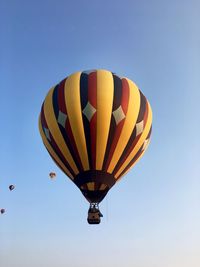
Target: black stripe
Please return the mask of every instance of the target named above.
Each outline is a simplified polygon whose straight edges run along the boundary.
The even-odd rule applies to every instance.
[[[139,89],[140,95],[140,109],[139,114],[137,120],[136,124],[137,123],[138,123],[144,119],[144,115],[146,110],[146,105],[147,101],[145,96],[144,96],[140,90]]]
[[[52,100],[53,107],[56,120],[57,120],[59,112],[58,101],[58,93],[59,85],[60,84],[56,85],[53,91]]]
[[[88,102],[88,74],[84,73],[81,73],[80,80],[80,85],[81,109],[83,111],[86,106]],[[89,168],[91,168],[92,164],[91,146],[90,128],[90,123],[86,116],[82,112],[82,116],[84,129],[86,143],[88,156],[89,164]]]
[[[147,136],[146,139],[149,139],[151,135],[152,129],[152,124],[151,127]]]

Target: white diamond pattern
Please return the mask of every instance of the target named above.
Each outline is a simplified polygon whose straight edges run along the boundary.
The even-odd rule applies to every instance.
[[[122,109],[121,104],[116,110],[112,112],[115,119],[116,125],[118,125],[125,117],[125,115]]]
[[[66,118],[67,120],[67,115],[64,113],[60,111],[59,112],[58,118],[58,122],[61,126],[62,125],[63,128],[65,128]]]
[[[150,139],[146,139],[143,144],[142,151],[146,150],[150,142],[149,143]]]
[[[136,124],[136,136],[137,136],[143,132],[144,126],[144,121],[143,120],[141,121],[140,122]]]
[[[49,141],[51,141],[50,134],[50,133],[49,129],[45,128],[44,129],[45,135]]]
[[[88,102],[86,106],[83,110],[83,114],[87,117],[88,121],[90,121],[95,113],[96,113],[96,109],[91,105],[89,101]]]

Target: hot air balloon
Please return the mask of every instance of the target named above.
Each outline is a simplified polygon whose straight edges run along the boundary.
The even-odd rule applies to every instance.
[[[44,144],[51,157],[57,165],[76,185],[90,204],[90,208],[88,212],[88,222],[92,224],[100,223],[100,213],[98,205],[104,198],[108,192],[136,163],[141,158],[148,146],[150,139],[152,124],[152,113],[150,105],[146,98],[133,81],[127,78],[118,76],[110,71],[104,70],[92,70],[90,71],[77,72],[69,76],[50,89],[43,103],[39,119],[39,127],[41,136]]]
[[[15,186],[14,185],[10,185],[9,188],[10,192],[11,191],[15,189]]]
[[[49,175],[51,179],[54,179],[56,177],[56,173],[52,172],[50,172]]]
[[[5,213],[5,209],[0,209],[0,213],[3,214]]]

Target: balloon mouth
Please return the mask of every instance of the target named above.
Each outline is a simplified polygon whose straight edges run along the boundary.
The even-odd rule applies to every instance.
[[[75,177],[74,182],[78,187],[81,191],[84,196],[88,201],[90,203],[100,203],[104,198],[108,192],[115,183],[116,181],[113,174],[108,173],[104,171],[96,170],[91,170],[80,173]]]
[[[88,201],[90,203],[99,203],[104,199],[107,194],[109,190],[110,189],[102,190],[93,190],[95,191],[83,190],[81,188],[81,191],[84,196]]]

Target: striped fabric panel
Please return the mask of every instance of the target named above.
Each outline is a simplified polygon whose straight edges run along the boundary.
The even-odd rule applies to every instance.
[[[138,141],[135,145],[133,149],[126,159],[124,163],[121,166],[118,171],[115,175],[116,179],[118,178],[123,171],[131,161],[137,153],[143,144],[148,135],[151,128],[152,118],[152,113],[151,108],[148,102],[147,101],[148,111],[147,121],[143,131]]]
[[[64,140],[68,148],[73,159],[76,164],[79,171],[83,171],[83,167],[78,152],[74,139],[70,125],[68,117],[68,114],[66,109],[65,98],[64,93],[65,95],[65,83],[66,79],[59,84],[55,88],[53,94],[53,105],[55,117],[57,118],[57,123]]]
[[[85,136],[83,123],[80,96],[80,77],[81,73],[77,72],[69,76],[65,83],[65,101],[70,124],[72,131],[72,132],[76,145],[84,170],[89,170],[89,166],[88,153],[87,149]]]
[[[114,84],[114,93],[113,104],[111,122],[110,126],[108,142],[107,143],[107,147],[105,155],[103,169],[107,170],[111,160],[118,141],[124,124],[127,111],[128,107],[129,91],[128,82],[124,79],[122,80],[117,76],[113,74]]]
[[[44,145],[46,148],[48,152],[51,156],[51,157],[56,165],[72,180],[74,180],[74,178],[72,174],[70,172],[66,167],[55,153],[55,152],[50,145],[47,140],[44,133],[42,128],[41,123],[39,123],[40,125],[39,124],[40,133],[42,137]]]
[[[150,137],[152,128],[151,128],[144,142],[138,151],[133,158],[122,172],[118,175],[117,180],[118,182],[118,178],[119,179],[127,173],[138,161],[142,156],[146,150],[150,141]]]
[[[48,129],[48,127],[44,118],[43,105],[39,120],[39,128],[42,139],[45,146],[47,150],[53,159],[56,163],[64,172],[64,173],[72,179],[74,179],[75,175],[75,174],[71,168],[68,164],[60,151],[56,149],[57,147],[58,146],[54,147],[55,142],[53,139],[53,138]],[[47,136],[47,130],[49,134]]]
[[[96,112],[97,108],[97,101],[96,76],[96,72],[88,73],[83,72],[80,77],[80,93],[81,97],[80,99],[81,103],[82,115],[83,124],[85,136],[88,155],[89,163],[89,168],[94,170],[95,169],[96,161],[96,124],[97,116]]]
[[[90,156],[92,159],[91,169],[94,170],[95,170],[96,166],[96,139],[97,121],[97,112],[93,112],[93,114],[90,120],[90,137],[91,147]],[[95,72],[93,72],[88,75],[88,98],[89,102],[92,106],[95,109],[92,111],[97,110],[97,73]]]
[[[84,73],[81,73],[80,80],[80,92],[81,110],[84,111],[84,109],[87,110],[88,104],[89,106],[88,99],[88,74]],[[90,122],[86,116],[83,116],[84,114],[83,112],[82,116],[82,119],[83,123],[84,131],[86,142],[87,151],[88,153],[89,169],[91,169],[92,163],[91,152],[90,154],[91,148],[90,130]]]
[[[54,112],[53,105],[53,93],[56,87],[50,90],[44,102],[44,116],[43,116],[46,122],[49,132],[51,135],[52,142],[54,142],[54,146],[53,146],[56,151],[60,151],[61,152],[59,154],[63,156],[67,165],[68,164],[73,171],[75,175],[78,174],[78,169],[74,160],[63,137],[58,125],[57,119]]]
[[[140,109],[138,117],[136,123],[129,140],[122,154],[113,171],[114,176],[125,161],[137,143],[142,133],[142,131],[146,124],[147,110],[147,104],[146,99],[142,93],[140,91]],[[137,125],[141,125],[141,130],[139,131],[138,132]],[[141,124],[142,122],[142,126]]]
[[[82,113],[82,118],[84,130],[87,149],[88,155],[89,165],[89,169],[94,170],[95,170],[96,162],[96,132],[97,112],[96,114],[97,106],[97,77],[96,72],[92,71],[93,72],[82,72],[80,78],[80,97]],[[85,184],[82,189],[87,190],[98,190],[98,186],[96,183],[92,183],[93,186],[91,188],[91,183],[87,184]]]
[[[117,144],[110,163],[107,169],[108,173],[113,173],[113,171],[123,152],[127,144],[133,130],[135,126],[137,118],[139,113],[140,107],[140,95],[139,90],[135,84],[131,81],[132,80],[127,79],[126,80],[128,83],[129,92],[128,105],[127,111],[124,124],[120,133]],[[125,88],[124,86],[123,89]]]

